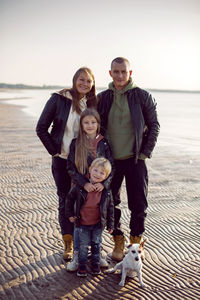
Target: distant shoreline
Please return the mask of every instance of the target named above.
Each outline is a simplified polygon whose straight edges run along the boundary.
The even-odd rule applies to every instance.
[[[0,92],[3,91],[5,91],[7,89],[18,89],[16,90],[23,89],[40,89],[44,90],[45,89],[49,89],[60,90],[64,88],[68,88],[70,87],[55,85],[50,85],[36,86],[21,84],[14,84],[0,83]],[[159,92],[178,93],[200,93],[200,90],[188,90],[170,89],[166,89],[148,88],[144,88],[147,90],[151,92]],[[107,89],[107,87],[96,87],[96,89],[103,90]]]

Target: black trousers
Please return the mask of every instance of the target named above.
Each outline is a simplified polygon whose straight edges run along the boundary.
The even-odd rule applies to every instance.
[[[59,157],[53,157],[52,160],[52,173],[56,184],[57,190],[57,194],[59,198],[58,213],[58,217],[62,235],[68,234],[72,234],[73,236],[73,223],[70,222],[65,216],[65,200],[68,193],[71,187],[71,179],[67,171],[67,160]]]
[[[125,160],[115,160],[115,170],[113,179],[111,183],[111,188],[113,196],[114,204],[114,215],[115,221],[114,225],[115,229],[114,230],[113,235],[124,235],[120,227],[121,208],[118,206],[120,203],[120,191],[123,179],[125,178],[126,187],[128,202],[128,207],[131,213],[130,222],[130,234],[134,236],[139,236],[146,230],[144,225],[146,216],[147,215],[146,210],[148,206],[147,200],[148,186],[148,175],[145,160],[139,160],[136,164],[134,158],[130,158]]]

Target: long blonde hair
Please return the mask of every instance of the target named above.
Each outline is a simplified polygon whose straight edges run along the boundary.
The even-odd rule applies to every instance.
[[[85,174],[88,170],[88,163],[87,158],[88,160],[88,155],[91,149],[88,140],[88,136],[87,138],[86,134],[83,129],[82,123],[83,119],[87,116],[93,116],[96,120],[98,124],[97,130],[97,134],[99,134],[100,130],[100,117],[97,111],[93,108],[88,108],[81,113],[80,122],[80,126],[78,135],[76,140],[75,153],[75,164],[77,168],[77,169],[81,174]]]
[[[80,75],[81,73],[85,73],[92,78],[93,82],[93,85],[90,91],[86,94],[87,102],[87,107],[92,107],[96,108],[97,106],[96,88],[95,85],[95,79],[94,75],[91,70],[87,67],[82,67],[78,69],[74,75],[72,81],[72,88],[60,90],[58,94],[65,95],[66,91],[68,91],[71,93],[72,97],[72,107],[73,111],[75,111],[80,115],[81,113],[80,102],[80,95],[78,91],[77,92],[76,83],[77,79]]]

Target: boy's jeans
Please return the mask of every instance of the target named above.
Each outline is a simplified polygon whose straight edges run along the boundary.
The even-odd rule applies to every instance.
[[[94,264],[99,264],[100,260],[100,254],[102,238],[102,231],[100,223],[93,225],[82,225],[79,227],[75,227],[75,231],[74,234],[78,240],[79,244],[78,255],[79,265],[87,265],[88,259],[88,248],[91,244],[91,263]]]

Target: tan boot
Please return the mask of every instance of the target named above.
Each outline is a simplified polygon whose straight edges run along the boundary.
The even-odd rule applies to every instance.
[[[72,258],[73,252],[73,236],[69,234],[66,234],[62,236],[64,243],[64,248],[63,259],[68,260],[70,260]]]
[[[120,235],[115,235],[117,236],[113,236],[115,245],[112,253],[112,259],[117,261],[121,261],[122,260],[124,256],[125,240],[124,236]]]
[[[130,244],[140,244],[142,240],[142,236],[134,236],[130,235]]]

